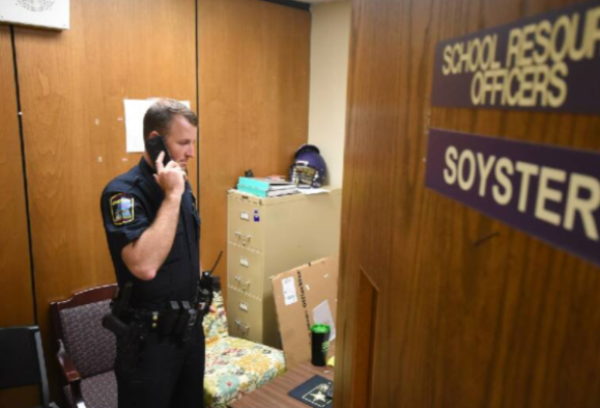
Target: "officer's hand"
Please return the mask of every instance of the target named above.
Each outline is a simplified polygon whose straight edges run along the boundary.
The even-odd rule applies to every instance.
[[[165,194],[165,196],[169,195],[180,196],[184,193],[185,187],[185,181],[186,175],[184,170],[175,162],[171,160],[165,167],[163,164],[164,152],[161,152],[156,160],[155,165],[157,172],[154,176],[157,182]]]

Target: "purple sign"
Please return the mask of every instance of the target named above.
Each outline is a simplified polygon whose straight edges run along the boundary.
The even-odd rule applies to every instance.
[[[600,265],[600,153],[584,151],[434,129],[429,132],[426,180],[427,187],[554,245],[565,249]]]
[[[432,98],[432,105],[446,107],[477,107],[528,110],[561,111],[580,113],[600,113],[600,1],[594,0],[498,27],[441,42],[436,45]]]

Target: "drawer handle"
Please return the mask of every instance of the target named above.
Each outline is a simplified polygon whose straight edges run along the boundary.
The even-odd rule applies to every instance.
[[[244,290],[248,290],[251,282],[250,280],[243,281],[242,277],[238,275],[236,275],[234,279],[238,282],[238,286]]]
[[[250,242],[251,239],[251,235],[249,234],[245,235],[240,232],[241,231],[236,231],[235,234],[239,241],[242,241],[243,244],[246,245]]]
[[[249,332],[250,328],[250,326],[244,324],[238,319],[236,319],[235,322],[236,326],[237,326],[239,331],[243,334],[247,334]]]

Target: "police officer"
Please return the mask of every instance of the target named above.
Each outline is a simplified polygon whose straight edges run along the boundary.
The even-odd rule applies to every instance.
[[[171,158],[169,164],[163,165],[163,152],[154,163],[146,151],[137,166],[111,181],[104,190],[101,201],[104,224],[110,251],[120,289],[128,285],[132,287],[128,312],[122,319],[130,325],[135,324],[141,329],[135,340],[138,347],[129,347],[122,338],[117,338],[117,354],[115,365],[118,388],[118,408],[203,408],[203,384],[205,357],[204,336],[200,316],[194,324],[185,327],[186,333],[164,330],[165,322],[172,321],[175,313],[182,314],[181,306],[195,307],[194,301],[200,272],[199,259],[200,220],[192,191],[186,177],[187,161],[194,157],[198,122],[197,116],[184,105],[176,101],[164,99],[152,105],[144,116],[144,139],[163,136]],[[186,342],[181,338],[186,334]]]

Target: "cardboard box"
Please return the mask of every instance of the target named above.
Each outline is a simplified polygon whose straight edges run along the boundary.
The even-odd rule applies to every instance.
[[[272,277],[273,290],[280,334],[282,340],[286,364],[288,369],[301,362],[310,361],[311,357],[310,334],[310,326],[316,323],[325,323],[330,324],[332,329],[330,342],[335,341],[335,324],[337,305],[338,257],[331,257],[318,260]]]

